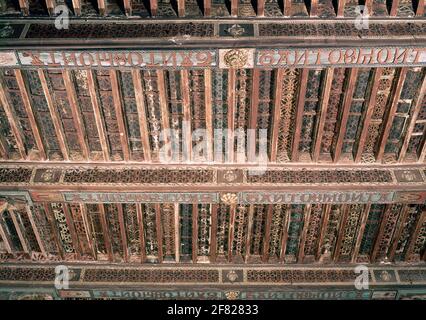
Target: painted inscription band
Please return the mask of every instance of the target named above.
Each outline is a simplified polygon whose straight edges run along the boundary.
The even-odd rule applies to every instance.
[[[296,67],[310,67],[348,65],[353,67],[362,66],[421,66],[426,65],[426,48],[418,47],[405,48],[401,47],[366,47],[362,48],[354,47],[346,48],[318,48],[310,49],[306,48],[294,49],[224,49],[200,50],[161,50],[141,51],[135,50],[83,51],[17,51],[17,58],[14,52],[8,51],[0,52],[0,66],[43,66],[51,68],[58,67],[115,67],[119,68],[130,67],[145,69],[172,68],[236,68],[277,67],[281,68]]]

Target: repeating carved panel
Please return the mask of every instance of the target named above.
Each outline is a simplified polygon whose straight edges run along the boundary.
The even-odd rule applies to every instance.
[[[327,224],[325,228],[324,238],[320,246],[319,251],[320,257],[320,261],[330,261],[333,253],[335,252],[336,245],[339,233],[339,231],[342,215],[342,205],[331,205],[329,214]]]
[[[16,140],[9,123],[10,119],[8,120],[3,106],[0,101],[0,129],[2,144],[5,149],[4,159],[10,158],[13,159],[19,159],[20,157],[19,150],[17,145]],[[0,157],[4,157],[1,153]]]
[[[16,210],[13,210],[19,225],[27,243],[29,251],[32,252],[41,252],[40,248],[35,235],[26,209],[20,209]]]
[[[240,154],[245,154],[246,148],[248,144],[247,141],[248,138],[246,133],[249,126],[249,121],[251,105],[251,94],[253,83],[253,72],[248,69],[240,69],[236,71],[236,105],[234,117],[235,119],[235,130],[236,134],[241,134],[245,139],[237,139],[235,147],[235,151]]]
[[[192,227],[193,229],[192,222],[192,205],[188,204],[181,204],[179,209],[180,219],[180,257],[182,262],[189,262],[192,258]]]
[[[296,262],[299,246],[300,241],[300,237],[304,224],[304,213],[305,205],[291,205],[290,218],[287,243],[285,254],[285,262]]]
[[[12,215],[13,213],[8,210],[4,210],[0,215],[0,222],[1,226],[4,231],[13,252],[23,252],[24,250],[17,231],[14,224],[12,219]]]
[[[421,215],[421,205],[409,205],[408,210],[407,216],[402,227],[402,232],[399,238],[396,246],[394,259],[397,261],[401,261],[405,260],[406,254],[409,246],[409,242],[414,232],[417,222]]]
[[[98,260],[102,260],[102,256],[106,258],[107,253],[107,249],[104,236],[106,236],[102,225],[102,219],[103,219],[101,211],[98,204],[87,204],[86,206],[91,232],[92,232],[91,237],[93,240]]]
[[[210,253],[210,248],[211,242],[210,244],[211,232],[211,205],[207,204],[199,204],[198,207],[198,257],[208,257]]]
[[[163,238],[163,255],[165,261],[173,261],[175,258],[175,235],[174,212],[174,203],[167,203],[165,204],[161,204],[160,208]]]
[[[173,158],[178,161],[182,161],[181,152],[183,152],[182,145],[183,142],[182,129],[184,118],[183,112],[182,97],[182,86],[181,71],[165,71],[166,92],[167,92],[166,100],[168,105],[168,109],[170,120],[169,124],[171,131],[170,135],[172,144]],[[185,143],[189,143],[186,140]]]
[[[154,205],[148,204],[144,204],[142,208],[143,212],[143,218],[145,234],[145,241],[147,258],[148,262],[154,262],[158,257],[159,252],[158,247],[159,246],[157,237],[156,218],[156,213]]]
[[[111,245],[112,253],[115,261],[123,261],[123,247],[120,229],[119,217],[118,208],[117,206],[121,206],[121,204],[104,204],[105,212],[109,234],[109,237]]]
[[[206,122],[205,99],[204,70],[190,70],[189,73],[189,102],[191,113],[191,120],[192,132],[197,130],[198,134],[193,135],[193,148],[198,144],[203,144],[203,130],[206,129]],[[193,161],[201,160],[206,159],[205,149],[203,153],[194,152],[197,150],[194,150],[193,155]]]
[[[69,204],[69,209],[72,220],[73,221],[74,227],[79,244],[83,260],[87,259],[89,260],[93,259],[91,244],[89,236],[90,234],[90,230],[88,230],[88,225],[84,213],[80,204]]]
[[[284,219],[286,218],[287,212],[289,205],[274,205],[273,210],[270,241],[269,248],[269,255],[272,261],[276,261],[280,256],[281,251],[282,239],[284,231]]]
[[[56,229],[58,233],[58,237],[61,243],[64,253],[74,253],[75,251],[70,231],[68,226],[64,209],[64,203],[51,203],[50,208],[56,225]]]
[[[378,245],[378,250],[376,254],[376,260],[380,261],[388,258],[388,251],[390,247],[400,214],[401,213],[402,205],[398,204],[391,204],[385,214],[383,223],[382,227],[383,229],[379,244]]]
[[[30,208],[34,218],[34,221],[47,254],[54,255],[58,255],[59,251],[54,235],[54,231],[46,213],[42,205],[37,204]]]
[[[228,128],[227,118],[228,108],[227,96],[228,86],[228,72],[225,70],[213,70],[212,75],[212,96],[213,104],[212,102],[213,112],[213,125],[216,142],[215,143],[215,159],[222,159],[222,153],[225,148],[224,140],[219,138],[217,135],[221,133],[223,130]]]
[[[226,205],[222,204],[220,204],[218,210],[217,243],[217,253],[218,257],[223,258],[224,258],[227,253],[228,249],[228,242],[227,240],[229,236],[229,225],[230,207]]]
[[[348,205],[348,209],[346,221],[345,225],[342,230],[343,233],[341,245],[339,253],[339,257],[340,261],[349,262],[352,256],[359,229],[363,211],[365,206],[361,204]]]
[[[324,206],[319,204],[315,204],[311,206],[311,211],[308,223],[308,227],[304,246],[304,250],[305,258],[309,257],[309,256],[313,258],[317,253],[318,244],[321,225],[322,220],[324,212]]]
[[[380,225],[382,218],[384,214],[385,205],[379,204],[373,204],[370,209],[361,243],[359,253],[358,262],[364,262],[369,261],[377,235]]]
[[[137,206],[140,206],[140,204],[123,204],[123,212],[125,224],[127,241],[128,247],[128,251],[130,256],[130,260],[139,258],[141,255],[141,243],[140,224],[143,221],[139,221],[137,213]]]

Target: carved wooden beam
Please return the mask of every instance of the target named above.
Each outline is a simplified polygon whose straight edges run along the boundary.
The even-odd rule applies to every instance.
[[[340,257],[340,253],[343,240],[344,232],[346,225],[348,217],[349,211],[349,205],[342,205],[341,210],[341,214],[342,214],[339,228],[338,237],[337,237],[335,249],[333,259],[334,262],[338,262]]]
[[[405,80],[407,74],[408,68],[400,68],[399,71],[399,75],[398,80],[395,87],[390,95],[391,97],[391,104],[385,116],[383,126],[384,128],[381,134],[379,141],[379,147],[376,151],[376,161],[379,162],[382,160],[384,153],[386,144],[388,140],[397,108],[399,100]]]
[[[43,143],[37,123],[33,112],[31,106],[30,100],[26,86],[20,69],[16,69],[14,70],[19,89],[28,119],[30,123],[31,129],[33,133],[37,147],[39,151],[41,159],[43,160],[47,159]]]
[[[96,90],[92,70],[86,70],[87,74],[87,78],[88,88],[93,108],[96,125],[99,135],[99,139],[103,153],[104,161],[109,161],[110,159],[109,151],[108,146],[106,139],[105,124],[104,124],[100,109],[98,97]]]
[[[335,145],[334,146],[332,154],[334,163],[338,162],[340,159],[343,143],[345,136],[347,123],[350,111],[358,73],[358,69],[356,68],[349,69],[348,80],[346,84],[343,102],[342,110],[339,121],[337,123],[337,131],[338,133]]]
[[[397,15],[397,14],[399,3],[401,1],[397,0],[392,0],[391,8],[389,14],[390,17],[396,17]]]
[[[299,245],[297,262],[302,264],[305,256],[305,245],[307,237],[307,233],[309,226],[310,218],[312,210],[312,208],[311,204],[306,204],[304,209],[303,220],[304,220],[302,233],[301,233]]]
[[[310,13],[309,11],[310,17],[317,17],[318,13],[318,0],[311,0],[310,3]]]
[[[262,262],[266,263],[269,259],[269,254],[270,240],[271,230],[273,211],[273,205],[268,205],[267,212],[265,227],[265,231],[264,232],[265,236],[263,242]]]
[[[145,103],[143,95],[142,82],[140,71],[137,69],[132,69],[132,76],[135,94],[135,99],[137,108],[139,125],[142,147],[143,145],[144,160],[150,163],[151,159],[151,152],[150,154],[151,148],[149,142],[149,133],[146,114]]]
[[[163,233],[162,229],[161,212],[160,204],[155,204],[156,222],[156,228],[157,234],[156,232],[157,237],[158,255],[158,263],[162,263],[163,261]]]
[[[53,11],[55,6],[55,0],[45,0],[46,7],[49,15],[51,16],[53,15]]]
[[[227,100],[228,104],[227,117],[228,128],[227,145],[227,149],[228,157],[224,160],[229,163],[235,162],[234,161],[235,154],[234,149],[234,137],[235,119],[236,97],[235,91],[236,91],[236,69],[229,69],[228,78],[228,85]]]
[[[218,210],[218,205],[214,204],[212,205],[211,206],[211,227],[210,248],[210,263],[214,263],[216,262],[217,254],[217,242],[218,222],[218,218],[217,214]]]
[[[118,213],[118,217],[120,230],[120,236],[122,244],[123,256],[125,262],[129,262],[129,254],[127,238],[126,232],[126,228],[124,220],[123,205],[121,204],[117,204]]]
[[[23,133],[20,125],[16,122],[16,118],[7,98],[7,94],[2,80],[0,83],[0,101],[2,105],[6,115],[12,132],[15,138],[18,151],[22,159],[26,159],[27,155],[23,139]],[[6,156],[8,155],[6,147],[4,147]]]
[[[344,11],[346,3],[346,0],[338,0],[337,3],[337,17],[344,17]]]
[[[3,159],[8,159],[9,157],[8,152],[7,143],[4,137],[2,136],[0,136],[0,158]]]
[[[264,17],[265,15],[265,0],[257,0],[257,16]]]
[[[111,237],[109,231],[107,223],[105,209],[104,204],[100,204],[99,207],[101,224],[104,238],[104,241],[108,257],[111,262],[113,261],[113,255],[111,241],[110,242]]]
[[[108,0],[97,0],[98,6],[98,8],[100,15],[106,15],[106,1]]]
[[[259,95],[260,77],[260,69],[255,69],[253,70],[251,104],[249,119],[249,124],[248,129],[254,130],[254,135],[252,139],[248,139],[247,143],[248,151],[248,162],[254,161],[256,153],[256,137],[257,133],[256,132],[258,120]]]
[[[25,17],[26,16],[29,15],[29,7],[28,0],[19,0],[19,6],[21,10],[21,11]]]
[[[40,232],[35,222],[34,217],[31,210],[30,206],[26,205],[25,208],[27,214],[32,228],[38,244],[41,252],[46,258],[47,254],[44,244],[44,243],[40,235]]]
[[[150,5],[150,10],[151,16],[155,17],[156,15],[157,17],[158,11],[158,0],[151,0],[149,1]]]
[[[161,118],[162,130],[164,131],[163,135],[163,139],[165,144],[164,152],[167,159],[171,154],[171,149],[170,145],[168,141],[167,133],[170,128],[169,119],[169,115],[168,108],[165,85],[164,71],[160,70],[157,70],[158,87],[160,107],[161,109]]]
[[[370,96],[368,101],[367,110],[365,114],[364,113],[364,118],[360,136],[358,138],[359,143],[357,147],[354,159],[355,162],[360,162],[364,148],[371,120],[376,102],[377,95],[377,91],[380,83],[380,79],[384,68],[377,68],[374,72],[372,87],[370,92]]]
[[[145,239],[145,235],[143,219],[142,208],[142,204],[138,203],[136,205],[137,217],[139,228],[140,251],[140,255],[141,263],[144,263],[146,259]]]
[[[315,139],[314,148],[312,157],[313,161],[317,162],[319,158],[321,149],[321,145],[324,131],[324,126],[327,115],[328,108],[331,88],[333,79],[334,72],[334,68],[328,68],[326,72],[325,81],[323,84],[320,107],[320,111],[316,125],[317,125]]]
[[[175,259],[176,263],[179,263],[180,259],[180,250],[181,246],[180,239],[180,219],[179,215],[180,205],[177,203],[175,203],[174,206],[174,227],[175,247]]]
[[[126,16],[131,16],[132,14],[132,0],[123,0],[123,3],[125,11]]]
[[[67,94],[73,118],[74,125],[76,129],[80,146],[81,146],[82,153],[85,160],[88,160],[90,152],[86,138],[86,134],[81,112],[77,102],[77,98],[74,85],[72,81],[68,70],[64,69],[62,72],[63,79]]]
[[[422,17],[424,15],[425,7],[425,1],[423,0],[418,0],[417,4],[416,15],[417,16]]]
[[[28,241],[25,233],[17,219],[16,213],[14,210],[10,209],[9,208],[9,212],[12,219],[13,224],[18,235],[23,251],[27,253],[30,253],[30,249]]]
[[[72,2],[74,13],[76,16],[80,16],[81,14],[81,0],[72,0]]]
[[[398,162],[403,162],[414,130],[418,116],[422,108],[423,99],[426,92],[426,74],[423,74],[422,84],[418,93],[416,97],[412,103],[412,107],[411,108],[412,112],[409,124],[406,131],[401,149],[398,156]],[[421,153],[419,157],[419,162],[423,162],[424,158],[424,153]]]
[[[187,149],[183,151],[183,155],[186,160],[191,161],[192,159],[192,124],[191,119],[192,119],[190,102],[189,81],[189,70],[182,70],[181,73],[182,102],[183,110],[183,120],[185,124],[182,131],[182,139],[186,140],[186,145]]]
[[[357,235],[351,260],[352,263],[356,263],[358,257],[359,251],[364,233],[367,222],[368,216],[371,206],[371,204],[366,204],[364,207],[361,218],[360,226]]]
[[[206,123],[207,143],[207,161],[213,161],[213,137],[214,133],[213,124],[212,89],[212,75],[211,70],[207,69],[204,71],[205,101],[205,119]]]
[[[193,203],[192,208],[192,262],[195,263],[197,262],[198,252],[198,205]]]
[[[73,219],[70,213],[69,209],[69,205],[65,203],[62,204],[66,221],[72,240],[73,245],[76,255],[77,260],[80,260],[82,255],[82,249],[78,238]]]
[[[324,244],[324,240],[326,233],[328,225],[330,212],[331,210],[331,204],[325,204],[324,206],[323,213],[321,221],[321,227],[319,232],[318,243],[315,259],[320,260],[322,254],[321,252],[321,248],[322,248]]]
[[[5,248],[8,253],[12,253],[13,251],[13,245],[9,235],[7,232],[5,227],[4,226],[4,220],[2,216],[3,215],[3,211],[1,211],[0,214],[0,236],[3,241]]]
[[[112,69],[110,71],[110,78],[112,90],[112,93],[118,128],[120,134],[120,138],[121,146],[123,151],[123,155],[124,161],[130,161],[130,156],[128,136],[124,119],[123,109],[121,96],[120,94],[118,81],[116,71]]]
[[[270,162],[276,162],[277,160],[278,144],[279,128],[281,116],[281,110],[282,88],[282,84],[284,76],[284,70],[280,68],[276,70],[274,94],[273,102],[274,101],[273,109],[272,124],[271,143]]]
[[[411,262],[415,261],[416,262],[424,258],[424,254],[422,257],[417,257],[413,255],[414,247],[419,236],[421,231],[422,227],[426,220],[426,210],[423,206],[422,212],[421,212],[414,231],[411,236],[409,246],[406,253],[405,258],[406,262]]]
[[[291,13],[291,9],[292,1],[290,0],[284,0],[284,8],[283,13],[285,17],[290,17]]]
[[[399,240],[400,240],[402,233],[404,229],[404,225],[407,219],[409,211],[409,206],[405,204],[402,209],[401,211],[401,215],[398,221],[393,238],[392,244],[389,250],[389,260],[392,261],[394,260],[395,254]]]
[[[249,263],[251,242],[253,227],[254,205],[251,205],[249,206],[248,215],[248,220],[247,233],[245,245],[246,248],[245,255],[244,259],[245,263]]]
[[[58,237],[59,231],[57,228],[51,209],[50,205],[44,202],[43,206],[47,219],[49,222],[51,229],[53,232],[53,236],[57,249],[58,247],[58,252],[61,259],[64,259],[64,251],[60,240]]]
[[[234,234],[234,230],[236,211],[236,206],[235,204],[231,204],[230,209],[229,227],[228,242],[228,262],[232,262],[233,258],[233,252],[232,247],[233,249]]]
[[[391,212],[391,205],[386,205],[381,221],[379,229],[371,255],[370,262],[374,263],[377,259],[377,254],[380,248],[380,245],[384,234],[387,221]]]
[[[95,241],[94,237],[92,236],[94,231],[92,230],[90,222],[88,217],[87,208],[85,204],[79,204],[84,225],[87,242],[91,251],[92,255],[92,256],[96,258],[96,246],[94,241]]]
[[[184,17],[185,15],[185,0],[177,0],[178,14],[179,17]]]
[[[65,136],[59,116],[51,95],[49,89],[45,75],[43,70],[39,68],[38,73],[43,90],[44,94],[54,127],[56,136],[58,140],[59,146],[63,157],[65,161],[69,161],[69,155],[66,141]]]
[[[233,17],[237,17],[238,15],[238,0],[230,0],[231,2],[231,16]]]
[[[309,69],[303,68],[301,74],[299,92],[297,100],[296,114],[294,126],[295,128],[292,147],[292,161],[298,161],[299,157],[299,145],[301,134],[303,116],[305,101],[305,97],[306,93]]]
[[[204,16],[206,16],[207,17],[211,15],[211,0],[203,0],[203,5],[204,13],[203,11]]]

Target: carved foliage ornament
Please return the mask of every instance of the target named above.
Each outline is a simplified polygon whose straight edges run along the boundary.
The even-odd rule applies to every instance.
[[[240,49],[233,49],[224,54],[224,61],[226,65],[230,68],[242,68],[247,64],[248,58],[248,53],[246,50]]]

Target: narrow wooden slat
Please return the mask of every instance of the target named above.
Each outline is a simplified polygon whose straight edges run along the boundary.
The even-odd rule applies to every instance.
[[[4,221],[3,217],[3,213],[5,208],[7,208],[7,203],[3,206],[2,207],[3,209],[1,210],[0,211],[0,235],[7,252],[10,253],[12,253],[13,249],[12,251],[13,246],[11,242],[11,240],[3,225]]]
[[[365,228],[367,223],[368,217],[369,211],[370,213],[371,204],[366,204],[364,207],[362,214],[360,225],[360,227],[358,231],[356,240],[351,260],[352,263],[356,263],[358,257],[359,251],[364,233]]]
[[[99,140],[102,148],[103,156],[105,161],[109,161],[110,159],[108,145],[106,140],[106,136],[105,127],[101,113],[95,86],[93,75],[91,70],[86,70],[87,74],[87,78],[88,88],[93,108],[96,125],[99,135]]]
[[[195,263],[197,262],[198,252],[198,205],[193,203],[192,208],[192,262]]]
[[[288,204],[286,210],[285,214],[283,218],[283,229],[281,241],[280,262],[284,262],[285,260],[285,255],[288,237],[288,230],[290,221],[291,211],[291,205]]]
[[[156,218],[157,239],[158,247],[158,262],[161,263],[163,262],[163,235],[161,217],[161,209],[160,204],[155,204]]]
[[[16,69],[14,70],[16,79],[25,109],[34,137],[36,144],[40,154],[41,159],[44,160],[46,159],[46,155],[42,139],[41,138],[40,132],[32,110],[30,100],[25,84],[21,71],[22,70]]]
[[[30,206],[26,205],[25,208],[27,214],[33,231],[40,249],[41,252],[46,258],[47,254],[45,247],[41,237],[39,230],[35,222]]]
[[[0,100],[4,110],[12,132],[15,138],[19,153],[22,159],[26,159],[26,153],[25,146],[23,140],[23,133],[20,126],[16,121],[16,118],[7,98],[7,94],[5,90],[5,86],[0,82]],[[7,154],[6,148],[5,153]]]
[[[74,13],[76,16],[80,16],[81,14],[81,0],[72,0],[72,2]]]
[[[125,13],[127,16],[131,16],[132,14],[132,0],[123,0],[124,10],[125,8]]]
[[[123,107],[121,101],[122,101],[117,77],[117,74],[115,70],[111,69],[110,72],[110,77],[112,89],[112,93],[117,122],[120,135],[121,146],[122,148],[124,161],[130,161],[130,154],[128,136],[124,120]]]
[[[346,3],[346,0],[338,0],[337,5],[338,6],[337,9],[337,17],[343,17],[344,15],[344,11]]]
[[[403,141],[401,149],[398,156],[398,161],[401,162],[404,160],[409,144],[412,135],[415,127],[418,116],[422,108],[422,104],[426,90],[426,74],[423,74],[422,84],[419,91],[412,104],[412,113],[409,124],[406,131]],[[419,162],[423,162],[424,157],[422,158],[420,154],[419,158]]]
[[[54,127],[56,136],[58,140],[59,146],[63,157],[65,161],[69,161],[69,155],[66,141],[65,136],[60,119],[52,99],[47,82],[44,72],[45,71],[39,68],[38,73],[43,90],[44,94]]]
[[[335,262],[339,261],[340,255],[340,251],[344,235],[344,231],[346,226],[347,221],[349,212],[349,205],[342,205],[342,213],[338,236],[336,243],[333,259],[334,263]]]
[[[389,217],[391,209],[391,205],[386,205],[384,213],[381,220],[379,229],[375,242],[371,256],[370,262],[372,263],[376,262],[377,254],[380,247],[380,243],[383,237],[387,221]]]
[[[252,139],[248,139],[247,143],[248,151],[248,161],[250,162],[255,161],[256,149],[256,138],[255,140],[256,135],[258,118],[259,96],[260,76],[260,69],[253,69],[252,90],[251,101],[251,105],[249,119],[249,125],[248,129],[254,131],[254,135],[253,135]]]
[[[234,204],[233,203],[230,207],[229,233],[228,242],[228,262],[232,262],[233,256],[233,249],[232,251],[233,246],[234,234],[234,230],[236,211],[236,205]]]
[[[426,155],[426,132],[424,132],[424,136],[421,144],[422,148],[421,146],[420,153],[418,155],[418,162],[424,162]]]
[[[213,161],[213,119],[212,96],[212,74],[210,69],[206,69],[204,72],[205,100],[205,119],[206,123],[207,145],[207,158],[208,162]]]
[[[424,14],[425,4],[424,0],[418,0],[418,2],[416,12],[416,16],[418,16],[422,17]]]
[[[289,0],[283,0],[284,2],[284,8],[283,13],[285,17],[290,17],[291,13],[291,7],[292,3],[291,2],[293,1]]]
[[[310,17],[316,17],[318,14],[318,0],[311,0],[310,3]]]
[[[212,204],[211,207],[211,227],[210,248],[210,261],[211,263],[215,263],[217,256],[217,232],[218,216],[217,218],[218,205],[216,204]]]
[[[111,239],[110,235],[106,218],[106,216],[104,204],[99,204],[100,216],[101,223],[104,239],[104,241],[107,252],[108,257],[112,263],[113,259],[112,247],[110,239]]]
[[[159,97],[161,112],[161,117],[162,129],[164,133],[163,137],[165,145],[164,149],[166,154],[166,158],[168,158],[171,154],[171,148],[168,140],[169,140],[167,136],[167,132],[169,129],[169,119],[168,106],[166,98],[166,91],[165,86],[164,71],[160,70],[157,70],[158,85]]]
[[[67,225],[72,239],[73,245],[76,255],[77,259],[81,259],[82,254],[82,250],[75,228],[74,222],[69,210],[69,207],[67,203],[62,204],[66,220]]]
[[[253,226],[254,206],[255,205],[251,205],[249,206],[248,217],[248,221],[247,234],[246,241],[245,245],[246,249],[244,260],[247,264],[248,263],[250,255],[251,242]]]
[[[180,17],[184,17],[185,15],[185,0],[177,0],[178,12],[178,16]]]
[[[408,68],[404,67],[404,68],[399,69],[399,75],[398,80],[394,89],[391,94],[391,104],[385,116],[383,126],[384,128],[380,137],[379,147],[376,153],[376,161],[379,162],[382,160],[384,154],[386,143],[387,143],[392,126],[395,115],[402,90],[407,74]]]
[[[234,162],[234,138],[235,118],[236,96],[235,92],[236,88],[236,69],[229,69],[228,78],[228,89],[227,96],[228,108],[227,113],[228,111],[227,120],[228,126],[227,147],[227,151],[228,155],[226,161],[230,163]]]
[[[301,235],[299,249],[298,256],[298,260],[297,258],[298,263],[303,263],[304,257],[304,252],[307,234],[307,233],[309,226],[311,212],[312,207],[311,204],[306,204],[304,210],[304,222],[303,229]]]
[[[207,17],[211,15],[211,0],[203,0],[203,7],[204,11],[203,15]]]
[[[127,262],[129,261],[129,253],[127,240],[126,229],[124,219],[123,206],[120,202],[117,205],[118,212],[118,216],[120,231],[120,236],[122,244],[124,261]]]
[[[321,248],[323,245],[325,235],[327,230],[331,208],[331,204],[325,204],[324,207],[324,212],[321,220],[321,227],[319,236],[318,241],[318,246],[315,259],[319,260],[321,256]]]
[[[174,234],[175,238],[175,259],[176,263],[179,263],[180,261],[180,250],[181,246],[180,239],[180,222],[179,213],[180,207],[179,203],[174,203],[174,224],[175,230]]]
[[[262,17],[266,16],[265,15],[265,0],[257,0],[257,16]]]
[[[105,1],[107,0],[97,0],[98,6],[98,8],[100,15],[106,15],[106,5]]]
[[[183,110],[183,120],[186,124],[183,126],[182,139],[184,139],[186,147],[186,150],[182,150],[184,153],[184,158],[188,161],[192,160],[192,129],[191,117],[192,119],[191,112],[190,102],[189,83],[189,70],[182,70],[181,73],[182,102]]]
[[[346,84],[344,96],[343,101],[343,105],[341,114],[340,119],[337,123],[337,131],[338,133],[335,145],[334,146],[332,154],[333,158],[333,162],[338,162],[340,158],[342,150],[343,142],[345,137],[347,124],[351,106],[357,78],[358,72],[358,68],[349,68],[348,80]]]
[[[281,110],[282,88],[282,84],[284,76],[284,69],[280,68],[276,70],[275,80],[274,99],[274,108],[272,122],[271,145],[271,151],[270,156],[271,162],[277,162],[278,141],[279,131],[279,127],[281,115]]]
[[[19,223],[17,219],[15,211],[11,209],[9,209],[9,212],[16,231],[22,247],[24,252],[29,253],[30,253],[30,249],[28,244],[28,240],[26,239],[25,234],[24,234],[20,224]]]
[[[158,0],[151,0],[149,1],[150,5],[150,10],[151,16],[157,16],[158,12]]]
[[[4,136],[0,136],[0,158],[4,159],[8,159],[9,157],[7,145],[7,143]]]
[[[418,237],[423,224],[426,220],[426,210],[424,207],[416,224],[416,225],[415,229],[411,236],[409,245],[405,256],[405,259],[408,263],[411,259],[412,261],[412,256],[414,247],[416,240]]]
[[[304,68],[301,73],[300,84],[297,102],[295,122],[294,124],[295,130],[292,147],[292,162],[298,161],[299,157],[299,145],[301,134],[303,115],[305,102],[305,98],[306,92],[309,69]]]
[[[62,72],[63,79],[67,94],[68,99],[70,106],[74,124],[77,132],[79,144],[80,144],[83,156],[87,161],[89,158],[89,149],[88,144],[85,138],[86,136],[85,128],[83,122],[82,115],[78,106],[77,98],[74,85],[72,81],[68,70],[64,69]]]
[[[146,258],[145,239],[145,235],[143,219],[142,208],[142,204],[138,203],[136,205],[137,218],[139,227],[139,231],[140,249],[141,263],[144,263]]]
[[[362,129],[360,135],[358,139],[358,146],[356,152],[355,158],[355,162],[360,162],[364,148],[364,147],[368,133],[368,128],[369,128],[372,116],[376,102],[377,95],[377,91],[379,86],[380,80],[382,74],[383,68],[376,68],[374,72],[373,82],[368,103],[367,110],[364,116]]]
[[[368,11],[368,15],[371,16],[373,16],[373,0],[365,0],[365,5]]]
[[[140,73],[140,70],[136,69],[132,69],[132,76],[135,94],[135,98],[138,114],[138,118],[140,131],[141,141],[143,148],[144,155],[144,159],[147,163],[151,161],[151,157],[149,139],[149,134],[146,113],[144,98],[143,96],[142,81]]]
[[[392,261],[394,260],[396,249],[401,236],[404,229],[404,225],[408,216],[409,210],[409,206],[405,204],[402,208],[401,211],[401,215],[399,220],[395,229],[395,235],[394,233],[392,244],[389,250],[389,260]]]
[[[394,17],[398,16],[397,15],[397,12],[399,4],[400,1],[398,0],[392,0],[391,8],[389,14],[389,16]]]
[[[231,0],[231,16],[233,17],[237,17],[238,15],[238,0]]]
[[[58,237],[59,232],[56,226],[51,208],[49,204],[44,202],[43,206],[47,219],[53,232],[53,236],[59,255],[62,260],[64,259],[64,251],[60,240]]]
[[[46,7],[49,15],[51,16],[53,15],[53,11],[55,6],[55,1],[53,0],[45,0]]]
[[[333,78],[334,72],[334,68],[328,68],[326,71],[325,80],[323,86],[321,97],[320,112],[317,122],[317,125],[315,139],[313,154],[313,161],[316,162],[318,161],[321,149],[321,145],[324,131],[324,126],[327,115],[327,113],[329,102],[330,94]]]
[[[85,230],[86,239],[93,257],[96,258],[96,246],[94,241],[95,241],[94,237],[92,237],[93,233],[87,212],[87,208],[85,204],[84,203],[80,203],[79,205],[81,212],[83,222]]]
[[[26,16],[29,15],[29,7],[28,0],[19,0],[19,4],[21,11],[25,17]]]
[[[266,263],[269,259],[269,255],[270,239],[272,220],[273,212],[273,206],[272,204],[268,205],[266,220],[265,229],[265,235],[263,241],[264,246],[263,244],[262,262]]]

